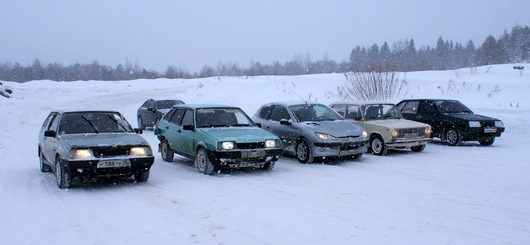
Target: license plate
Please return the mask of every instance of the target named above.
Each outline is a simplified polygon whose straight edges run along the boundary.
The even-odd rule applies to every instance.
[[[354,155],[356,152],[356,150],[345,150],[347,151],[342,151],[338,154],[341,156],[345,156]]]
[[[418,133],[405,133],[404,136],[406,138],[413,138],[418,137]]]
[[[242,152],[242,156],[240,157],[245,158],[260,158],[265,156],[265,152],[263,151],[253,151],[251,152]]]
[[[496,133],[497,129],[495,128],[484,128],[484,133]]]
[[[128,159],[124,159],[122,160],[103,160],[98,162],[97,167],[98,168],[113,168],[126,167],[130,167],[131,165],[129,160]]]

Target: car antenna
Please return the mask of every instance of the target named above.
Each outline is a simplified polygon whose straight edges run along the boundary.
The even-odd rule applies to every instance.
[[[306,103],[304,104],[308,104],[308,101],[304,99],[304,98],[300,96],[295,92],[291,90],[290,92],[291,92],[300,99]]]

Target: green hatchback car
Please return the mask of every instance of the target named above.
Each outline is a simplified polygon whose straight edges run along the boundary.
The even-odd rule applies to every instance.
[[[160,121],[154,131],[160,141],[159,150],[164,161],[173,162],[174,152],[194,160],[195,167],[201,172],[210,175],[223,168],[240,168],[249,167],[269,170],[273,168],[275,163],[279,158],[282,152],[281,142],[277,136],[259,127],[238,107],[218,105],[183,105],[175,105]]]

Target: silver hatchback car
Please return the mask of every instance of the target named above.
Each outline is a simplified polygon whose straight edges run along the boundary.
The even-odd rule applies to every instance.
[[[368,140],[367,133],[363,128],[343,119],[343,117],[324,104],[308,103],[272,103],[264,105],[258,110],[253,119],[257,123],[261,124],[262,128],[276,134],[283,142],[284,152],[295,156],[302,163],[312,162],[315,157],[349,157],[358,158],[367,151],[366,145]]]

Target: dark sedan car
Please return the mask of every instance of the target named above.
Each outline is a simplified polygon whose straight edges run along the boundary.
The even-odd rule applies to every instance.
[[[67,188],[81,181],[89,181],[102,177],[125,176],[133,176],[139,182],[148,181],[150,169],[154,161],[151,149],[147,141],[140,136],[141,130],[132,128],[119,112],[111,111],[75,111],[67,112],[55,111],[50,113],[42,126],[39,134],[38,153],[40,160],[40,168],[42,172],[55,171],[57,183],[60,188]]]
[[[505,128],[501,120],[485,116],[474,114],[470,109],[460,102],[455,100],[419,99],[402,100],[398,105],[397,105],[404,118],[429,124],[432,128],[432,132],[431,137],[438,137],[445,141],[452,146],[457,145],[463,141],[478,141],[482,145],[488,146],[494,143],[496,137],[500,137]]]
[[[158,123],[165,113],[167,113],[174,105],[183,104],[185,103],[181,100],[158,100],[150,99],[145,101],[142,105],[137,111],[138,127],[143,130],[147,127],[155,128]]]

